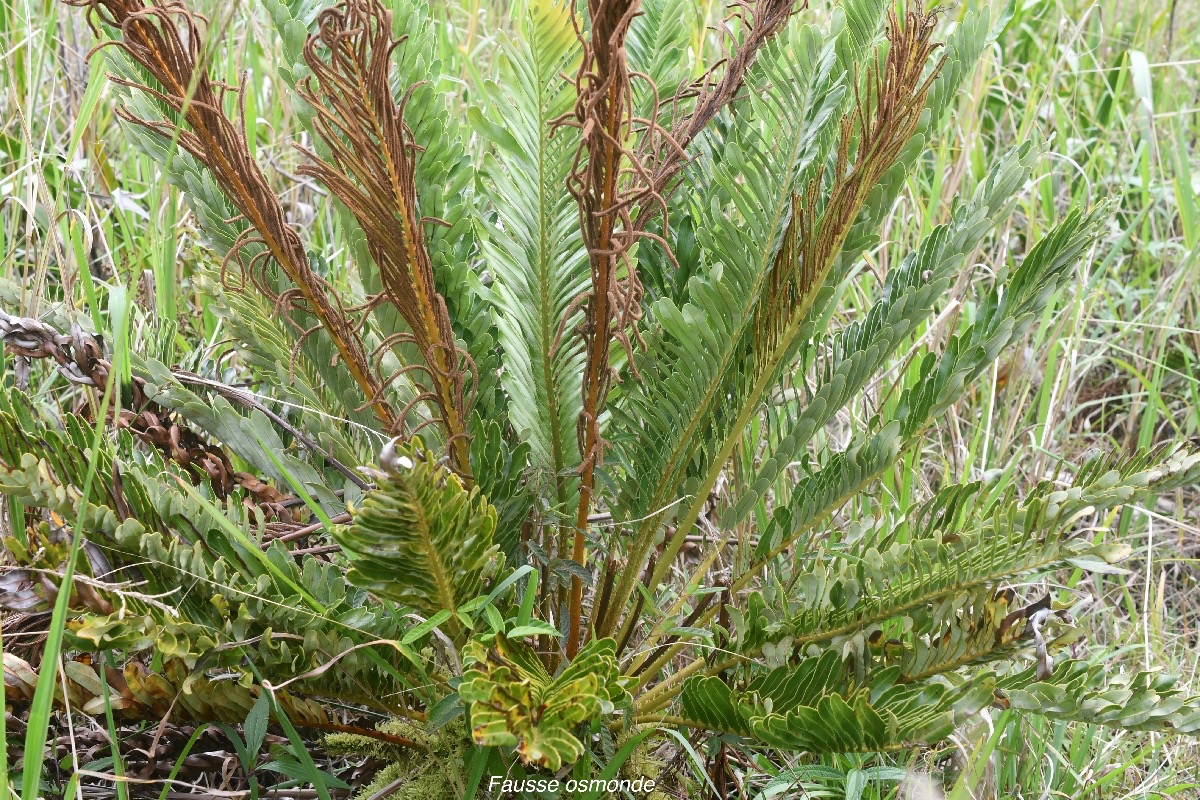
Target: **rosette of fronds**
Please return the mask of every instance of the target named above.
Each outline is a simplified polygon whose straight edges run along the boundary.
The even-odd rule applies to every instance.
[[[1196,733],[1200,701],[1151,671],[1109,675],[1086,662],[1087,625],[1037,586],[1061,570],[1117,573],[1129,546],[1107,523],[1120,508],[1200,480],[1200,458],[1185,445],[1106,455],[1022,476],[1016,462],[1001,483],[947,472],[897,493],[898,471],[915,471],[927,437],[1023,338],[1035,320],[1050,318],[1108,225],[1107,208],[1067,208],[1035,238],[1015,213],[1050,145],[1032,137],[968,173],[952,205],[926,197],[930,225],[879,248],[899,198],[928,186],[929,152],[995,26],[988,10],[967,10],[955,24],[913,1],[845,0],[826,22],[789,0],[743,0],[713,38],[724,51],[711,65],[675,63],[688,48],[688,5],[677,0],[531,0],[486,42],[494,59],[433,45],[456,34],[419,0],[265,3],[283,47],[280,74],[311,145],[300,171],[324,186],[348,247],[301,235],[254,155],[240,111],[249,90],[213,78],[207,24],[179,1],[77,0],[104,38],[129,134],[188,199],[208,248],[198,255],[229,349],[180,369],[134,354],[123,409],[106,421],[5,395],[0,405],[0,489],[16,508],[3,601],[13,613],[44,611],[62,594],[57,580],[72,536],[63,520],[80,519],[86,540],[69,595],[66,641],[80,651],[126,649],[125,674],[69,665],[64,702],[93,713],[106,686],[125,716],[157,715],[167,694],[195,689],[188,716],[228,722],[273,686],[286,713],[317,727],[338,713],[384,713],[434,727],[457,715],[492,757],[555,771],[577,763],[609,763],[614,739],[662,726],[694,729],[734,748],[869,753],[935,743],[978,721],[987,706],[1142,731]],[[46,363],[54,399],[82,410],[111,384],[103,338],[0,312],[0,337],[22,365]],[[18,703],[33,695],[29,660],[5,652],[5,688]]]

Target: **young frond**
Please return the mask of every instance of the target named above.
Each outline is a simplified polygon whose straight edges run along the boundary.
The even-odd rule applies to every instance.
[[[500,380],[509,399],[508,412],[512,425],[530,445],[534,465],[541,471],[555,503],[565,503],[570,477],[581,463],[575,427],[583,406],[578,380],[584,358],[582,344],[573,333],[583,316],[579,301],[588,284],[587,258],[578,226],[577,209],[563,190],[579,140],[574,128],[551,129],[550,122],[570,110],[571,86],[564,74],[580,56],[566,6],[547,0],[530,5],[523,41],[511,43],[504,51],[503,83],[494,85],[485,111],[476,118],[478,128],[494,145],[494,160],[488,164],[486,192],[495,209],[495,221],[479,220],[483,261],[494,277],[490,298],[494,307],[504,370]]]
[[[454,474],[439,466],[433,453],[420,451],[418,447],[381,456],[381,465],[388,472],[380,477],[378,488],[366,494],[361,507],[353,512],[352,524],[333,533],[352,567],[347,577],[351,583],[431,616],[443,612],[453,615],[482,586],[485,570],[494,574],[499,566],[493,538],[497,522],[496,510],[475,489],[468,490]],[[405,575],[405,580],[397,582],[396,575]],[[456,629],[459,623],[452,619],[450,626]]]

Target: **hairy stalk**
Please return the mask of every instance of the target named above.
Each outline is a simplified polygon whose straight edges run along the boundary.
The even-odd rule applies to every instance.
[[[627,223],[619,231],[617,206],[622,160],[631,155],[626,148],[632,118],[630,80],[624,46],[630,25],[637,13],[638,0],[589,0],[590,38],[583,41],[583,60],[576,79],[578,93],[574,121],[582,128],[582,140],[570,181],[570,190],[580,206],[581,225],[592,271],[584,331],[587,353],[582,392],[585,404],[579,421],[581,484],[571,558],[578,564],[587,564],[586,541],[589,515],[594,501],[595,471],[604,449],[599,420],[611,380],[609,354],[612,338],[624,339],[626,330],[639,314],[640,288],[631,266],[624,281],[618,277],[618,267],[632,241]],[[573,658],[581,645],[583,583],[579,576],[573,576],[570,590],[567,658]]]

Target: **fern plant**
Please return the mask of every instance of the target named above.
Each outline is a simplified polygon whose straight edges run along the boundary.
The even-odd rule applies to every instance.
[[[122,714],[239,722],[266,690],[277,721],[422,746],[363,721],[373,714],[403,718],[430,734],[460,716],[476,748],[447,790],[465,795],[511,768],[613,775],[635,739],[678,728],[745,750],[879,753],[939,742],[995,705],[1062,719],[1181,734],[1200,733],[1200,703],[1157,674],[1105,675],[1077,654],[1084,631],[1054,596],[1023,588],[1060,569],[1115,573],[1128,548],[1102,532],[1114,510],[1198,480],[1200,457],[1183,448],[1097,456],[1021,483],[944,476],[919,500],[894,501],[895,472],[918,461],[927,433],[1061,296],[1106,225],[1106,208],[1073,209],[1035,241],[1025,235],[991,278],[964,281],[979,250],[1007,228],[1047,146],[1031,140],[998,157],[932,228],[871,287],[867,306],[848,318],[844,300],[976,62],[994,31],[986,8],[945,23],[917,1],[846,0],[819,26],[792,0],[739,1],[720,35],[721,61],[690,64],[683,0],[518,1],[482,65],[438,61],[435,17],[419,0],[261,1],[279,39],[277,80],[306,135],[300,174],[323,187],[346,248],[304,241],[247,140],[246,82],[232,88],[210,74],[215,32],[180,0],[68,0],[86,11],[119,99],[123,130],[186,198],[206,242],[197,275],[232,341],[230,368],[206,353],[186,370],[135,352],[127,401],[96,451],[83,415],[49,411],[42,400],[15,390],[0,403],[0,489],[9,499],[5,607],[25,613],[51,603],[67,551],[61,520],[82,514],[88,541],[70,593],[69,643],[80,652],[119,649],[129,655],[123,678],[72,660],[61,677],[71,709]],[[86,401],[113,379],[107,353],[87,318],[39,321],[0,312],[0,335],[14,356],[45,361],[59,398]],[[46,674],[5,650],[5,693],[27,701]],[[936,320],[961,300],[964,312],[943,338]],[[332,707],[357,709],[358,723],[334,722]]]

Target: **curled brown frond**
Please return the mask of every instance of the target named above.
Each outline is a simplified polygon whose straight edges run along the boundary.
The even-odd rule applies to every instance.
[[[630,348],[628,332],[641,314],[641,286],[627,254],[635,239],[627,205],[621,199],[623,166],[627,163],[638,169],[636,155],[629,147],[634,117],[625,44],[631,23],[638,13],[639,0],[588,0],[590,35],[585,37],[577,19],[573,17],[584,53],[575,80],[577,94],[572,123],[581,129],[581,141],[567,185],[578,204],[583,237],[589,256],[591,279],[583,330],[587,356],[582,388],[584,404],[577,426],[581,456],[581,487],[571,559],[582,565],[586,560],[586,530],[593,499],[596,468],[604,447],[599,420],[613,375],[608,358],[613,338]],[[569,610],[570,622],[566,652],[570,659],[581,645],[582,582],[577,575],[572,580]]]
[[[937,18],[936,12],[925,12],[919,0],[901,19],[893,9],[888,11],[887,54],[881,65],[878,52],[862,86],[855,79],[855,108],[842,122],[833,190],[818,220],[811,201],[798,210],[802,230],[803,260],[818,265],[825,263],[840,247],[867,195],[897,159],[902,149],[916,132],[929,90],[940,69],[941,63],[928,70],[929,58],[939,46],[933,39]]]
[[[65,0],[71,5],[86,8],[93,28],[98,22],[121,31],[121,38],[102,45],[118,48],[147,73],[156,86],[112,76],[113,80],[155,97],[170,113],[170,119],[147,119],[120,105],[115,110],[120,117],[177,144],[207,168],[222,191],[251,229],[237,239],[228,259],[240,262],[250,246],[265,248],[253,254],[249,270],[253,287],[273,297],[260,273],[272,259],[295,286],[305,311],[314,315],[329,334],[348,370],[367,397],[376,397],[379,386],[351,320],[332,289],[311,267],[301,238],[286,221],[284,210],[253,156],[243,126],[223,112],[225,96],[232,92],[244,100],[244,85],[234,89],[209,76],[203,19],[178,0]],[[390,426],[394,420],[392,410],[380,399],[373,407],[380,420]]]
[[[346,0],[318,15],[318,32],[305,43],[304,60],[313,73],[297,88],[315,112],[313,127],[327,149],[327,159],[308,152],[313,162],[301,168],[300,174],[317,178],[348,208],[361,226],[370,253],[379,270],[385,294],[411,328],[411,339],[424,359],[422,374],[428,378],[429,390],[420,392],[422,399],[431,401],[445,430],[455,469],[469,476],[466,422],[468,412],[465,388],[469,361],[455,342],[447,306],[436,287],[416,191],[415,172],[419,148],[404,120],[404,107],[415,86],[397,103],[391,91],[391,53],[405,41],[391,39],[391,13],[377,0]],[[403,425],[405,414],[398,415],[397,422]]]
[[[584,54],[576,77],[577,96],[572,124],[579,126],[583,134],[567,186],[579,205],[581,225],[589,253],[592,289],[588,302],[584,333],[589,355],[584,387],[586,414],[603,405],[609,382],[608,361],[609,345],[614,337],[627,346],[626,332],[640,314],[641,287],[634,269],[625,257],[635,240],[622,193],[622,178],[626,165],[637,170],[636,155],[628,146],[635,120],[632,105],[631,76],[625,50],[625,39],[638,10],[638,0],[594,0],[589,3],[590,37],[579,36]],[[581,429],[581,450],[585,465],[598,459],[595,442],[585,447],[586,432]]]
[[[690,111],[679,114],[669,134],[662,129],[648,128],[639,148],[639,162],[644,165],[645,175],[637,189],[630,192],[630,204],[641,207],[631,228],[642,232],[652,217],[665,207],[665,199],[670,193],[676,178],[689,161],[687,149],[723,108],[733,102],[744,85],[747,74],[761,48],[781,30],[794,13],[807,7],[807,0],[734,0],[729,20],[736,19],[743,33],[739,41],[735,41],[728,24],[724,27],[728,56],[710,68],[695,82],[682,88],[671,104],[676,108],[691,100]]]
[[[186,470],[196,483],[207,480],[217,497],[227,497],[239,486],[245,491],[248,498],[270,516],[289,520],[293,516],[283,505],[285,498],[273,487],[244,472],[236,471],[227,453],[220,448],[206,442],[167,409],[149,398],[145,379],[133,375],[122,408],[114,411],[113,422],[117,427],[127,429],[141,441],[154,447]],[[78,328],[65,334],[37,319],[13,316],[0,309],[0,341],[11,354],[26,359],[46,359],[53,361],[60,374],[72,384],[91,387],[102,395],[111,379],[112,363],[105,358],[102,343],[98,338]]]

